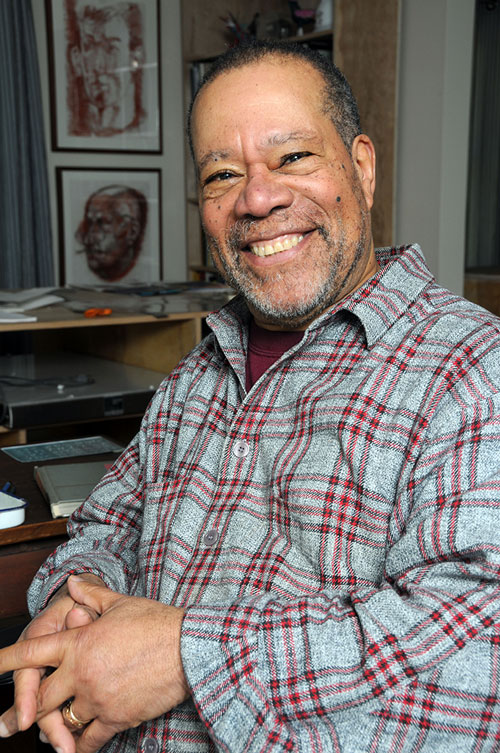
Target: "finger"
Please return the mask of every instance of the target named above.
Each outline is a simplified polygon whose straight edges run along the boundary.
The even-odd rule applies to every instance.
[[[74,688],[73,677],[61,669],[54,672],[41,683],[37,698],[36,722],[52,712],[60,709],[66,703],[67,699],[72,698],[74,694]],[[92,713],[82,717],[82,719],[92,719]]]
[[[108,588],[108,587],[85,581],[75,576],[71,576],[68,580],[68,587],[71,597],[80,604],[89,607],[94,610],[100,615],[107,610],[124,596]]]
[[[4,738],[9,737],[13,735],[19,731],[16,712],[14,707],[12,706],[3,713],[0,717],[0,738]]]
[[[84,605],[76,604],[67,614],[65,620],[65,627],[68,629],[85,626],[96,620],[99,616],[96,611],[91,608]]]
[[[65,753],[73,753],[76,749],[75,741],[70,731],[65,725],[60,711],[56,710],[39,720],[38,724],[41,731],[40,736],[43,742],[48,741],[55,750],[61,750]],[[42,735],[46,738],[44,741]]]
[[[17,722],[18,730],[26,730],[34,723],[36,715],[37,705],[37,696],[43,671],[29,668],[14,673],[14,706]]]
[[[60,664],[68,637],[72,635],[72,631],[61,632],[21,641],[0,650],[0,674],[10,671],[29,668],[56,667]]]
[[[76,739],[76,753],[95,753],[101,749],[103,745],[107,742],[116,734],[123,729],[119,726],[106,724],[95,718],[92,723],[87,726],[80,737]]]

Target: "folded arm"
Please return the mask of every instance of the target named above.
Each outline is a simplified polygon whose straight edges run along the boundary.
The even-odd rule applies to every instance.
[[[337,738],[339,749],[352,749],[362,729],[376,749],[391,749],[395,734],[422,737],[420,750],[443,750],[432,736],[457,734],[457,746],[470,751],[481,734],[494,739],[495,731],[481,728],[493,698],[498,698],[494,669],[500,658],[500,471],[500,421],[492,404],[474,406],[470,420],[463,421],[460,434],[440,430],[425,443],[409,483],[400,490],[388,532],[383,579],[378,585],[339,592],[327,589],[311,597],[284,599],[271,594],[259,595],[231,606],[189,606],[183,624],[182,650],[183,662],[197,708],[221,748],[238,753],[252,737],[252,750],[264,750],[273,743],[309,751],[312,739],[329,740]],[[236,721],[245,734],[234,735]]]

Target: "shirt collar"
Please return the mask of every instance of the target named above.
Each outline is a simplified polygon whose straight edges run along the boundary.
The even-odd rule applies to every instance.
[[[375,251],[380,270],[359,288],[313,322],[306,331],[310,331],[327,326],[340,311],[347,311],[356,316],[364,329],[368,348],[372,347],[399,318],[403,316],[425,287],[434,280],[427,266],[419,244],[405,246],[380,248]],[[246,353],[248,340],[248,325],[251,315],[242,297],[238,296],[220,310],[209,315],[207,322],[214,332],[221,346],[226,353],[230,350],[234,358],[237,352]]]
[[[339,303],[341,309],[349,311],[358,318],[364,329],[368,348],[372,347],[408,310],[428,284],[435,280],[427,266],[419,244],[413,244],[408,246],[379,248],[375,251],[380,269],[375,275],[351,295]]]

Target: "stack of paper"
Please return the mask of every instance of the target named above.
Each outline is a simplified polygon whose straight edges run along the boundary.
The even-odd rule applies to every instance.
[[[55,295],[52,291],[56,289],[51,287],[49,288],[32,288],[18,291],[6,290],[0,290],[0,323],[18,323],[36,321],[37,317],[33,315],[27,315],[24,312],[44,307],[64,300],[63,296]]]

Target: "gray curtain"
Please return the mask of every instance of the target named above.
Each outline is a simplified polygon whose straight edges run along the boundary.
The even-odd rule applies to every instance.
[[[38,61],[31,5],[31,0],[0,0],[0,288],[10,288],[54,285],[54,279],[47,170]]]
[[[471,116],[471,132],[469,156],[469,178],[466,247],[466,267],[470,270],[488,270],[496,273],[500,272],[500,2],[491,0],[476,0],[475,54]]]

